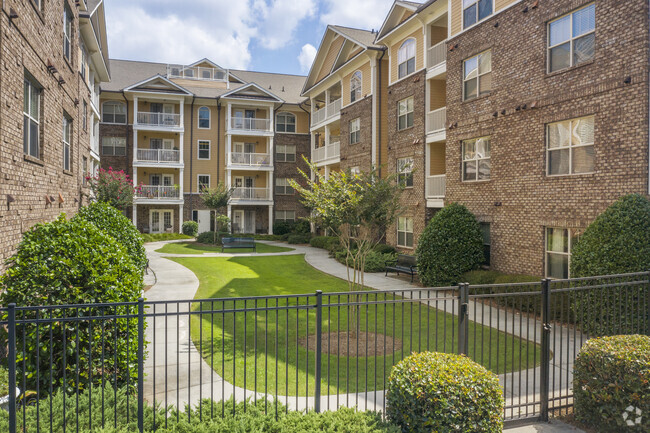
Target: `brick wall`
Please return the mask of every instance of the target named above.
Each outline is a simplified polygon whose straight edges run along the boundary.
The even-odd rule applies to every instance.
[[[310,149],[311,143],[309,134],[275,134],[274,145],[296,145],[296,162],[279,162],[274,159],[274,186],[277,178],[292,178],[298,181],[301,185],[306,186],[306,182],[297,170],[300,169],[309,175],[309,169],[306,162],[304,161],[303,156],[308,159],[310,158]],[[299,195],[295,193],[292,195],[277,195],[273,190],[275,207],[274,210],[294,210],[296,213],[296,218],[303,218],[309,215],[305,207],[301,204]]]
[[[133,168],[132,164],[133,160],[133,136],[132,125],[117,125],[100,123],[99,131],[100,137],[100,153],[101,151],[102,137],[126,137],[126,156],[112,156],[102,154],[100,162],[103,169],[107,170],[111,168],[114,170],[124,170],[129,176],[133,176]]]
[[[341,143],[340,152],[341,170],[348,170],[354,167],[359,167],[361,171],[367,172],[371,169],[372,159],[372,133],[373,129],[372,118],[372,96],[368,96],[344,108],[341,113],[340,127]],[[350,121],[360,117],[360,141],[354,144],[350,144]]]

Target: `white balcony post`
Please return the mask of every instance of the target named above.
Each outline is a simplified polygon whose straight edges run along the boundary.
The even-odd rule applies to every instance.
[[[137,152],[139,146],[138,141],[138,131],[135,129],[133,129],[133,140],[132,144],[133,148],[133,161],[137,161],[138,160],[137,155],[138,157]],[[135,170],[134,173],[135,175]]]
[[[229,204],[227,207],[227,216],[230,222],[230,226],[228,229],[229,232],[231,232],[232,224],[232,205]],[[216,229],[216,220],[215,222],[215,231]]]
[[[136,96],[134,96],[133,105],[133,124],[136,125],[138,124],[138,97]]]
[[[274,167],[274,137],[272,136],[268,138],[267,145],[269,157],[269,163],[270,167]]]
[[[180,102],[180,125],[178,126],[184,127],[184,97]]]
[[[428,47],[432,46],[431,45],[431,25],[426,25],[424,30],[425,42],[423,45],[423,57],[425,60],[425,65],[429,65],[430,59],[429,60],[430,55],[430,51]]]
[[[430,170],[431,150],[431,145],[432,144],[428,143],[425,146],[425,178],[431,175]],[[429,195],[429,191],[425,191],[425,194]]]
[[[324,176],[327,181],[329,179],[330,171],[330,166],[328,165],[327,164],[324,168]]]
[[[273,172],[269,171],[267,175],[267,180],[268,178],[267,185],[267,195],[266,199],[268,200],[272,200],[273,199],[274,185]]]
[[[330,92],[328,88],[325,93],[325,106],[326,108],[328,104],[329,106],[330,100]]]
[[[428,114],[431,110],[431,84],[430,80],[426,80],[425,85],[425,110]],[[430,120],[428,115],[426,115],[425,118],[425,131],[430,131]]]
[[[180,176],[179,183],[179,199],[184,199],[184,170],[182,167],[179,171],[179,178]]]
[[[179,233],[182,234],[183,216],[184,206],[185,205],[181,204],[179,206],[179,213],[178,217],[179,223]]]
[[[137,205],[134,203],[132,207],[132,219],[133,223],[137,230]]]
[[[227,103],[226,112],[226,131],[230,131],[232,127],[232,106],[230,102]]]
[[[268,225],[268,234],[271,235],[273,234],[273,213],[274,207],[273,205],[269,205]]]

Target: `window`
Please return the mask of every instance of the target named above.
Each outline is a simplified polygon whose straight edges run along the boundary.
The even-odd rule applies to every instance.
[[[416,43],[414,39],[407,39],[401,46],[398,51],[398,78],[402,78],[411,74],[415,71],[415,63],[416,47]]]
[[[483,245],[484,259],[482,264],[485,266],[490,266],[491,250],[491,242],[490,223],[480,222],[480,228],[482,233],[483,239]]]
[[[350,136],[350,141],[349,139],[350,144],[356,144],[360,142],[360,118],[356,118],[349,122]]]
[[[412,172],[413,168],[413,158],[402,158],[397,160],[397,164],[398,182],[405,187],[409,188],[413,186],[413,176]]]
[[[469,100],[489,93],[492,89],[491,64],[491,51],[488,50],[464,61],[463,66],[463,100]]]
[[[108,101],[103,103],[102,108],[102,122],[106,123],[121,124],[126,124],[126,106],[123,102],[115,101]]]
[[[80,73],[85,83],[86,79],[87,59],[87,54],[85,46],[81,40],[80,41],[80,49],[81,53],[80,60]]]
[[[63,156],[63,170],[70,171],[71,161],[71,139],[72,135],[71,131],[72,127],[72,119],[68,115],[64,113],[62,123],[62,134]]]
[[[197,177],[198,179],[198,191],[201,192],[205,189],[211,188],[210,187],[210,175],[203,175],[199,174]]]
[[[82,157],[82,184],[83,186],[87,186],[88,181],[88,177],[90,177],[90,175],[88,171],[88,160],[86,156]]]
[[[570,261],[572,244],[575,242],[571,237],[572,234],[570,229],[562,228],[546,228],[546,276],[550,278],[565,279],[570,277]]]
[[[82,122],[83,130],[86,131],[87,131],[88,121],[88,104],[84,99],[83,103]]]
[[[548,176],[590,173],[594,171],[595,163],[594,132],[594,126],[595,120],[593,116],[547,124],[547,172]]]
[[[397,238],[397,245],[400,247],[412,248],[414,244],[413,233],[413,219],[408,217],[398,217]]]
[[[492,0],[463,0],[463,28],[467,28],[473,25],[491,15],[493,10]]]
[[[484,137],[476,139],[462,141],[462,172],[463,181],[477,181],[490,179],[491,171],[490,148],[490,137]]]
[[[548,69],[550,73],[573,66],[593,59],[595,51],[595,5],[593,3],[574,12],[552,21],[548,25]]]
[[[102,155],[111,156],[126,156],[126,137],[102,137]]]
[[[200,140],[198,142],[198,159],[201,160],[208,160],[211,158],[210,145],[210,141]]]
[[[361,99],[362,93],[362,71],[355,71],[350,80],[350,102],[354,102]]]
[[[287,178],[277,178],[276,181],[275,193],[279,195],[289,195],[293,194],[294,190],[293,189],[289,183],[289,179]]]
[[[71,60],[71,50],[72,30],[73,14],[66,3],[64,6],[63,25],[64,23],[63,48],[63,53],[65,58],[69,61]]]
[[[291,113],[284,112],[282,113],[278,113],[276,117],[276,132],[295,133],[296,131],[296,116]]]
[[[414,116],[413,117],[414,107],[414,97],[409,97],[398,102],[398,130],[403,130],[409,128],[413,126]]]
[[[281,162],[296,162],[296,145],[276,145],[276,161]]]
[[[198,125],[199,129],[210,129],[210,109],[207,107],[200,107],[198,113],[199,120],[199,124]]]
[[[287,211],[279,210],[275,212],[275,221],[278,222],[295,221],[295,211]]]
[[[29,78],[26,77],[24,83],[24,118],[23,129],[24,153],[35,158],[40,158],[40,121],[41,87]]]

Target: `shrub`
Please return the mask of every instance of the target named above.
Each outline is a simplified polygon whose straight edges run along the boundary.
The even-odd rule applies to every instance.
[[[376,252],[384,254],[389,253],[397,253],[396,248],[390,245],[384,244],[378,244],[373,248]]]
[[[573,382],[575,413],[576,419],[588,425],[596,427],[599,432],[650,432],[650,393],[647,389],[650,385],[650,336],[630,335],[597,338],[589,340],[582,348],[575,361]]]
[[[367,256],[364,268],[364,272],[372,273],[385,271],[386,266],[390,264],[395,264],[397,260],[397,253],[381,253],[374,251],[370,251]],[[335,253],[335,259],[341,263],[346,265],[347,251],[342,249]],[[353,267],[353,262],[351,258],[347,262],[347,266]]]
[[[4,396],[8,395],[9,391],[8,384],[8,370],[0,365],[0,397],[4,397]]]
[[[83,220],[93,224],[99,229],[108,234],[124,247],[136,266],[143,270],[145,269],[147,262],[146,252],[143,246],[143,240],[137,229],[130,220],[114,207],[106,203],[101,203],[97,202],[81,208],[73,220]]]
[[[64,214],[51,223],[36,225],[24,235],[16,253],[7,262],[8,268],[0,280],[0,306],[15,303],[19,306],[63,305],[93,303],[134,302],[140,297],[143,284],[142,271],[133,264],[122,245],[92,224],[82,219],[66,221]],[[111,381],[115,374],[118,385],[131,377],[131,383],[135,383],[137,359],[137,327],[132,321],[128,327],[125,319],[116,319],[90,329],[87,322],[57,322],[51,327],[47,324],[25,324],[17,336],[17,346],[27,348],[16,356],[20,374],[25,375],[28,389],[35,389],[37,379],[33,372],[40,371],[39,378],[41,389],[48,389],[51,380],[54,389],[71,384],[75,375],[67,374],[67,385],[62,382],[63,367],[69,372],[80,370],[81,381],[88,381],[90,371],[95,382],[102,381],[102,372],[106,372],[106,378]],[[37,317],[68,317],[75,310],[66,309],[34,310],[21,314],[21,319],[28,321]],[[80,311],[81,315],[134,313],[136,308],[124,305],[106,310],[87,307]],[[5,328],[0,328],[0,341],[7,337]],[[98,344],[102,340],[112,344]],[[86,348],[77,352],[76,347]],[[96,343],[88,349],[91,341]]]
[[[301,234],[306,234],[311,233],[311,226],[309,221],[305,219],[298,219],[300,220],[296,221],[291,232]]]
[[[331,244],[340,244],[338,237],[330,236],[316,236],[311,238],[310,243],[311,246],[316,248],[329,249]]]
[[[417,254],[418,268],[421,282],[428,286],[445,286],[458,283],[460,278],[463,273],[477,268],[484,259],[482,234],[476,218],[463,205],[452,203],[435,214],[418,240]]]
[[[490,270],[472,270],[461,275],[458,282],[463,282],[468,283],[471,285],[479,285],[494,284],[495,280],[503,274],[501,272]]]
[[[309,233],[304,234],[300,234],[296,233],[297,234],[290,234],[287,239],[288,244],[305,244],[310,242],[311,236]]]
[[[286,234],[291,233],[295,224],[294,222],[288,221],[278,221],[274,223],[273,228],[273,234],[278,235],[282,235]]]
[[[134,186],[133,181],[123,170],[115,171],[110,166],[108,170],[100,169],[96,176],[87,178],[94,197],[99,202],[105,202],[119,209],[124,209],[132,205],[134,196],[141,188],[140,186]]]
[[[502,416],[504,408],[502,393],[497,376],[464,356],[440,353],[425,352],[409,356],[393,367],[389,377],[386,398],[386,414],[389,420],[401,427],[404,432],[420,433],[457,431],[462,432],[501,432],[503,428]]]
[[[192,237],[183,234],[175,233],[163,233],[151,234],[145,233],[140,235],[145,243],[163,241],[175,240],[192,239]]]
[[[194,221],[185,221],[182,226],[182,230],[183,234],[189,236],[196,237],[198,233],[198,223]]]
[[[204,232],[198,235],[196,239],[197,243],[209,245],[221,245],[221,238],[230,236],[230,233],[224,232],[217,233],[216,244],[215,243],[215,235],[213,231],[207,231],[209,232]],[[236,236],[241,236],[240,234]]]

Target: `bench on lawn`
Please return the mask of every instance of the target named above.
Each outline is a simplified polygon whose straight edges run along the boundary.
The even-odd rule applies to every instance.
[[[411,282],[413,282],[414,276],[418,274],[416,257],[411,255],[399,254],[395,265],[386,266],[386,277],[389,271],[392,272],[396,272],[398,276],[402,273],[411,275]]]
[[[224,237],[222,240],[222,252],[224,252],[224,249],[253,249],[253,251],[256,251],[256,247],[255,240],[251,238]]]

